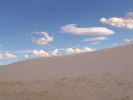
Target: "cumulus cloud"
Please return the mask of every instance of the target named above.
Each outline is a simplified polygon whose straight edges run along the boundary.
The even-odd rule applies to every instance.
[[[94,49],[87,47],[83,47],[85,48],[70,48],[60,49],[56,49],[52,51],[36,50],[33,50],[32,54],[35,56],[42,57],[51,57],[56,56],[67,55],[79,53],[88,52],[94,51]],[[62,52],[63,52],[63,53],[62,54]]]
[[[62,27],[61,27],[60,31],[63,33],[69,33],[77,35],[91,35],[102,36],[106,36],[111,35],[115,33],[114,31],[105,27],[91,27],[81,28],[76,26],[78,25],[74,24],[70,24],[66,25]]]
[[[51,56],[59,56],[59,49],[56,49],[52,51],[48,54]]]
[[[43,50],[33,50],[32,54],[36,56],[38,56],[49,57],[49,53]]]
[[[101,17],[100,22],[112,25],[113,26],[115,26],[121,28],[133,29],[133,12],[129,12],[126,17],[118,17],[106,18],[102,18]]]
[[[7,52],[7,53],[0,54],[0,59],[13,59],[18,57],[14,54],[10,53]]]
[[[53,41],[54,39],[54,37],[49,35],[47,32],[36,32],[34,33],[42,36],[38,38],[33,37],[32,42],[37,45],[44,45],[48,44],[48,43]]]
[[[82,41],[89,42],[93,42],[102,41],[107,39],[107,37],[95,37],[91,38],[86,38]]]
[[[91,48],[86,47],[82,48],[81,49],[79,48],[69,48],[63,49],[66,54],[74,54],[79,53],[88,52],[95,51]]]
[[[56,49],[52,51],[39,50],[33,50],[32,54],[36,56],[44,57],[48,57],[59,56],[59,51],[60,50]]]

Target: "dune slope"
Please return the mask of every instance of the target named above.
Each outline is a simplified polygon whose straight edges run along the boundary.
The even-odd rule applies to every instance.
[[[75,100],[129,100],[133,100],[133,44],[130,44],[130,45],[119,47],[103,50],[93,52],[89,53],[84,53],[66,56],[60,57],[45,58],[41,58],[23,61],[4,66],[4,67],[0,68],[0,100]]]

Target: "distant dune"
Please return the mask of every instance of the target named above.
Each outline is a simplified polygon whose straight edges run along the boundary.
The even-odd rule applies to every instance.
[[[124,46],[118,47],[102,50],[92,52],[77,54],[66,56],[58,57],[44,58],[40,58],[34,59],[18,62],[4,66],[4,67],[0,68],[0,100],[133,100],[133,44]]]

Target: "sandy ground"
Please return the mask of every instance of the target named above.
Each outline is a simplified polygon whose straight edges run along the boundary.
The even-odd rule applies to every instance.
[[[23,61],[8,65],[1,68],[0,69],[0,100],[133,100],[133,44],[125,46],[109,49],[87,53],[72,55],[62,57],[44,58],[35,59]]]

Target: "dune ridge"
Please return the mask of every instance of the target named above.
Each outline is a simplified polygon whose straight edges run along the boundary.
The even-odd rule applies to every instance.
[[[87,53],[76,54],[67,56],[47,58],[41,58],[28,60],[15,63],[7,65],[1,68],[0,69],[0,100],[56,100],[75,100],[73,99],[80,100],[133,100],[133,44],[124,46],[118,47]]]

